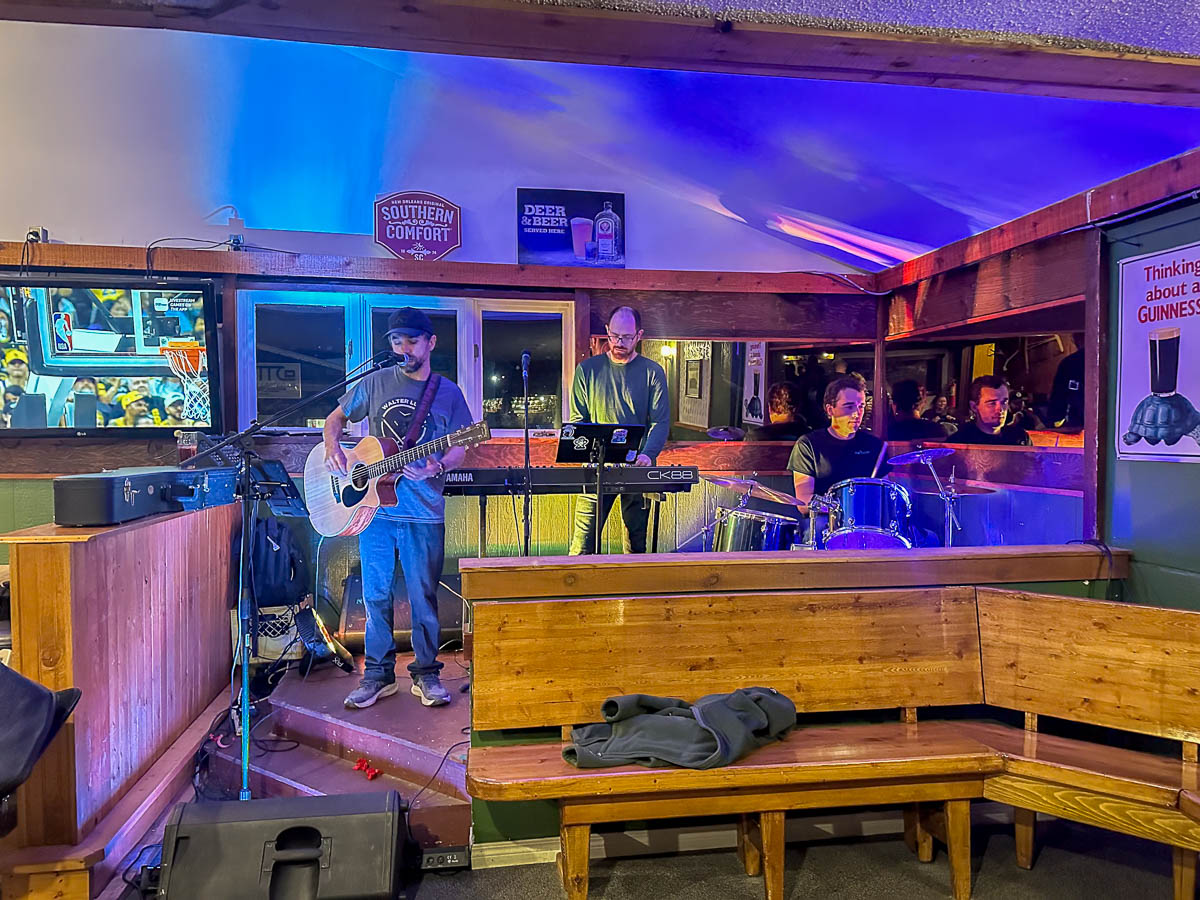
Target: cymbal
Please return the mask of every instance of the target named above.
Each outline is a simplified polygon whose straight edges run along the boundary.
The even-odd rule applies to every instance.
[[[745,479],[732,477],[710,476],[701,476],[708,482],[718,486],[729,488],[742,494],[749,492],[749,496],[756,499],[796,506],[804,505],[795,497],[767,487],[752,479]]]
[[[974,495],[980,495],[994,493],[995,489],[964,484],[955,484],[955,494],[959,496]],[[910,490],[910,493],[915,494],[938,496],[940,492],[932,489],[930,490]]]
[[[740,441],[744,439],[746,433],[743,429],[733,426],[717,426],[707,430],[706,435],[714,440],[729,441]]]
[[[948,447],[931,447],[898,455],[887,460],[889,465],[905,465],[915,463],[923,464],[928,461],[944,457],[956,453],[955,449]]]

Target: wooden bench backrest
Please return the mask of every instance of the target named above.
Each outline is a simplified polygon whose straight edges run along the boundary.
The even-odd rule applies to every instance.
[[[977,589],[985,699],[988,704],[1075,721],[1188,741],[1200,740],[1200,613],[988,588]]]
[[[472,726],[479,730],[578,724],[600,720],[600,705],[609,696],[638,693],[694,699],[751,686],[773,687],[792,699],[800,712],[873,709],[979,703],[983,697],[974,588],[942,587],[931,589],[801,592],[742,592],[476,602],[473,607]]]

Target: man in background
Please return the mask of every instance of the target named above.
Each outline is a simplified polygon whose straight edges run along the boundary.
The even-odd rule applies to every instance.
[[[745,441],[794,441],[811,430],[800,411],[803,398],[802,392],[797,386],[784,382],[778,382],[771,385],[767,392],[768,424],[750,427],[745,434]]]
[[[947,429],[937,422],[919,417],[918,408],[923,399],[919,383],[912,379],[905,379],[893,386],[891,402],[894,417],[888,426],[888,441],[945,440],[948,435]]]
[[[984,375],[976,378],[971,382],[969,406],[973,415],[972,419],[963,425],[947,440],[952,443],[1021,446],[1031,446],[1032,441],[1025,429],[1017,425],[1006,423],[1010,403],[1008,383],[1001,375]]]
[[[634,465],[651,466],[665,445],[670,426],[670,406],[665,372],[661,366],[636,351],[643,334],[640,312],[630,307],[618,307],[610,316],[606,327],[609,344],[607,353],[584,360],[576,367],[571,394],[570,421],[622,425],[647,425],[647,430]],[[607,495],[598,502],[593,495],[579,494],[576,501],[576,515],[569,553],[575,555],[593,552],[597,528],[602,530],[614,503],[614,495]],[[621,494],[621,516],[625,526],[624,552],[644,553],[646,549],[648,511],[644,498],[637,494]]]

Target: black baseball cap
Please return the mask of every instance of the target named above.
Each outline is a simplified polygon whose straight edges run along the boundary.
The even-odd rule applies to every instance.
[[[422,334],[433,335],[434,329],[431,321],[424,311],[411,307],[405,307],[393,312],[389,317],[387,335],[398,333],[411,337],[415,337]]]

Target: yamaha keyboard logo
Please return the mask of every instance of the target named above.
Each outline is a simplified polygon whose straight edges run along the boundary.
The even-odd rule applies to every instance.
[[[695,481],[696,472],[688,468],[678,468],[670,467],[659,469],[649,469],[646,473],[648,481]]]
[[[446,483],[453,484],[473,483],[475,472],[467,470],[453,470],[446,473],[445,478]]]

